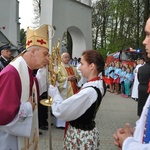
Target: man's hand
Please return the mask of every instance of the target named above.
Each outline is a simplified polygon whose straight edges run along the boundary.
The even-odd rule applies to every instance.
[[[114,143],[117,147],[122,148],[123,143],[126,138],[131,137],[132,137],[133,130],[128,123],[126,123],[124,128],[122,128],[118,129],[116,133],[113,135],[114,139]]]
[[[123,128],[119,128],[115,134],[113,134],[114,142],[115,146],[120,147],[119,137],[118,132],[120,134],[124,134],[125,132]]]

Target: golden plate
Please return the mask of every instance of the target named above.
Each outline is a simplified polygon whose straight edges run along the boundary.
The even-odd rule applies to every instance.
[[[51,98],[50,100],[48,99],[43,99],[41,100],[40,101],[40,102],[42,105],[50,107],[52,103]]]

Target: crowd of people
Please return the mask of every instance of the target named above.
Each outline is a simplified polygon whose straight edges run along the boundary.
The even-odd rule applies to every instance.
[[[137,82],[137,75],[138,69],[137,71],[137,66],[139,67],[143,65],[145,63],[143,58],[138,58],[140,59],[135,60],[134,66],[132,66],[128,64],[122,64],[122,63],[118,61],[116,62],[112,62],[109,64],[105,64],[104,76],[103,77],[104,80],[109,87],[110,89],[110,93],[115,93],[117,96],[120,93],[122,97],[126,98],[131,97],[134,99],[135,99],[135,96],[131,96],[136,92],[138,91],[137,87],[138,87],[137,83],[135,87],[134,84]],[[134,86],[134,89],[133,87]]]

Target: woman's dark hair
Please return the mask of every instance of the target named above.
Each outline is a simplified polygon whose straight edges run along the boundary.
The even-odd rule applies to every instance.
[[[82,55],[83,57],[84,55],[84,58],[89,64],[94,63],[96,65],[98,73],[102,72],[103,71],[104,71],[105,62],[104,59],[100,53],[101,52],[99,52],[95,50],[87,50],[83,52]]]

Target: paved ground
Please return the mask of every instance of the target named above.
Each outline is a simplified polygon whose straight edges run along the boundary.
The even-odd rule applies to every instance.
[[[112,136],[115,131],[120,127],[123,127],[125,122],[130,122],[130,123],[133,127],[135,124],[135,122],[138,118],[136,114],[137,110],[137,102],[133,100],[130,98],[122,98],[121,95],[109,94],[111,93],[107,92],[102,102],[99,110],[97,114],[96,120],[97,126],[98,127],[100,132],[101,146],[101,150],[117,150],[117,149],[113,144],[113,138]],[[59,129],[54,126],[51,127],[52,133],[51,131],[52,143],[52,150],[62,150],[63,140],[63,135],[64,131],[63,129]],[[40,136],[39,146],[39,150],[51,150],[49,147],[49,142],[48,135],[49,135],[48,131],[42,131],[43,133],[44,134]],[[53,122],[55,121],[53,116],[51,119],[52,123]]]

